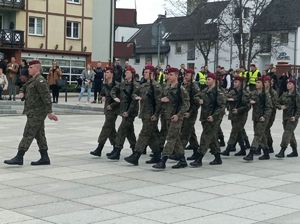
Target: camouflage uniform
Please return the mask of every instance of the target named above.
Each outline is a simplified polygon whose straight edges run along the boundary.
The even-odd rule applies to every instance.
[[[51,97],[47,83],[47,82],[42,75],[38,75],[28,80],[28,81],[22,88],[19,92],[24,92],[25,96],[25,101],[23,114],[26,114],[27,120],[22,139],[19,145],[18,150],[26,152],[29,148],[33,140],[36,139],[40,151],[47,151],[48,149],[44,127],[45,129],[44,122],[47,114],[52,113],[52,108]]]

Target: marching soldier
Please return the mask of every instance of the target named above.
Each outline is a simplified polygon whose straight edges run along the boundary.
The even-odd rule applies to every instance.
[[[283,158],[285,155],[285,151],[288,145],[290,144],[292,148],[292,152],[286,156],[289,157],[298,157],[297,146],[297,142],[294,134],[294,130],[296,129],[300,115],[300,96],[297,94],[296,89],[296,81],[291,79],[289,79],[287,86],[288,92],[284,92],[279,99],[279,102],[281,106],[281,109],[283,109],[283,124],[284,132],[282,136],[282,140],[280,145],[281,149],[279,153],[275,155],[278,158]]]
[[[25,83],[20,92],[20,97],[23,98],[25,93],[25,102],[23,114],[26,114],[27,120],[22,139],[18,147],[18,151],[17,155],[13,158],[9,160],[5,160],[4,163],[11,165],[23,165],[23,157],[25,153],[29,148],[33,140],[36,139],[41,157],[37,162],[31,162],[31,165],[50,165],[50,160],[47,151],[48,151],[48,147],[45,135],[45,127],[44,122],[47,116],[51,120],[57,121],[58,120],[57,116],[52,113],[52,109],[51,98],[47,82],[40,73],[41,69],[41,65],[38,60],[34,60],[29,63],[29,74],[31,77],[26,84]]]
[[[113,73],[114,69],[111,67],[107,67],[105,71],[105,84],[104,84],[100,94],[105,100],[104,111],[105,117],[105,121],[103,125],[102,129],[98,138],[98,146],[95,150],[90,152],[91,155],[97,156],[101,157],[101,153],[107,139],[109,139],[110,143],[114,147],[112,152],[106,154],[109,156],[115,152],[115,146],[116,132],[115,123],[117,119],[119,113],[120,107],[120,103],[114,101],[110,94],[112,89],[115,85],[115,82],[113,77]]]
[[[244,78],[240,77],[236,77],[234,81],[234,89],[229,92],[227,98],[228,103],[229,107],[229,114],[228,118],[231,122],[232,127],[229,140],[228,139],[227,148],[221,154],[225,156],[229,156],[230,152],[235,146],[236,142],[239,142],[241,148],[239,152],[234,155],[237,156],[246,155],[246,148],[242,136],[242,132],[246,123],[248,116],[248,112],[250,108],[249,100],[249,96],[243,89],[243,82]]]
[[[256,91],[252,92],[250,99],[250,104],[253,106],[252,117],[254,129],[254,138],[251,145],[250,150],[247,156],[242,159],[248,161],[252,161],[254,153],[260,145],[263,150],[263,155],[259,157],[259,160],[266,160],[270,159],[268,146],[267,145],[267,141],[265,132],[272,112],[272,104],[271,97],[269,93],[265,91],[264,86],[264,81],[262,77],[259,77],[256,82]]]
[[[198,110],[200,106],[200,91],[199,87],[196,82],[193,82],[193,80],[194,70],[190,69],[187,69],[185,73],[183,84],[184,88],[185,88],[189,95],[190,101],[190,106],[188,111],[184,114],[184,118],[182,127],[181,132],[181,140],[184,148],[187,144],[191,138],[194,128],[198,113]],[[195,155],[198,148],[199,147],[194,147],[193,150],[194,152],[192,156],[187,158],[187,160],[193,160],[195,159]]]
[[[161,161],[154,165],[153,164],[153,168],[160,169],[166,169],[166,162],[168,159],[168,157],[174,154],[179,160],[177,164],[171,168],[183,168],[187,166],[187,163],[184,154],[184,148],[182,144],[180,136],[184,115],[188,111],[189,107],[189,98],[188,94],[184,88],[178,83],[179,70],[175,68],[170,68],[168,71],[168,79],[169,83],[163,91],[163,94],[161,100],[162,104],[164,107],[165,118],[166,118],[168,130],[166,138],[166,142],[163,149]]]
[[[122,117],[122,121],[118,129],[115,142],[115,152],[114,152],[106,158],[113,160],[119,160],[121,151],[123,147],[126,136],[133,152],[136,142],[136,137],[134,131],[134,126],[133,121],[134,123],[135,118],[138,114],[139,108],[138,100],[136,100],[137,95],[139,90],[139,84],[134,80],[134,76],[135,70],[131,67],[127,67],[125,74],[125,80],[112,88],[111,92],[111,96],[115,102],[120,102],[120,114]]]
[[[159,148],[159,134],[157,126],[161,107],[161,101],[160,103],[161,95],[161,87],[154,79],[154,67],[151,65],[147,65],[144,69],[144,78],[146,82],[141,85],[138,99],[140,100],[140,111],[139,116],[142,120],[143,125],[141,130],[135,147],[135,151],[128,157],[124,158],[127,162],[134,165],[138,165],[138,161],[145,148],[145,147],[149,145],[153,153],[153,157],[148,161],[145,162],[149,164],[160,162],[160,158],[161,152]]]
[[[257,69],[255,64],[251,64],[250,66],[250,70],[248,74],[249,79],[248,83],[249,89],[250,92],[255,91],[256,87],[256,82],[259,77],[261,77],[261,74],[259,70]]]
[[[202,105],[200,119],[203,129],[200,139],[200,146],[197,152],[195,161],[194,161],[189,164],[193,167],[198,167],[202,166],[202,160],[204,156],[210,147],[212,154],[216,157],[209,165],[218,165],[223,163],[220,156],[220,147],[217,138],[217,133],[219,126],[221,120],[224,114],[225,110],[225,97],[223,93],[218,89],[216,82],[216,76],[212,73],[207,76],[207,84],[208,88],[203,91],[201,95],[202,95]]]

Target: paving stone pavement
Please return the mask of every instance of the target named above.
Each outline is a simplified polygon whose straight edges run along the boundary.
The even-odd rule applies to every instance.
[[[109,161],[105,158],[95,158],[89,155],[89,151],[94,149],[99,132],[104,120],[104,115],[70,115],[60,116],[57,123],[47,120],[46,125],[46,131],[49,147],[49,152],[52,162],[52,166],[36,167],[30,166],[30,161],[39,158],[35,141],[25,157],[25,164],[21,167],[9,167],[4,164],[0,165],[0,224],[8,223],[21,224],[47,224],[51,223],[64,224],[142,224],[159,224],[163,223],[194,224],[300,224],[300,164],[298,158],[278,160],[272,155],[271,161],[256,161],[248,163],[239,158],[233,156],[223,159],[223,166],[209,166],[208,162],[213,159],[211,155],[205,155],[203,168],[189,168],[177,170],[170,169],[173,162],[168,162],[166,171],[157,172],[144,162],[149,156],[143,155],[138,167],[130,166],[122,159],[130,153],[129,145],[126,141],[120,162]],[[26,119],[23,115],[17,117],[0,117],[0,161],[15,156],[17,145],[21,138]],[[282,133],[281,114],[279,111],[272,130],[274,141],[275,151],[278,152]],[[230,128],[230,123],[225,116],[222,126],[226,139],[228,139]],[[250,116],[246,129],[250,139],[254,138]],[[135,125],[137,135],[141,128],[141,122],[137,119]],[[102,154],[112,150],[108,141]],[[201,126],[197,121],[197,129],[198,137],[201,132]],[[300,131],[298,127],[296,135],[299,142]]]

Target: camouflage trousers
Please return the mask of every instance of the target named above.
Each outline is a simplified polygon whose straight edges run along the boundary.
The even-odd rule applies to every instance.
[[[159,134],[157,126],[158,122],[159,121],[151,121],[150,118],[148,119],[143,119],[142,122],[143,123],[142,128],[139,134],[138,139],[135,146],[135,151],[142,153],[143,153],[144,149],[148,146],[151,148],[152,152],[159,152]]]
[[[115,123],[117,119],[118,115],[114,113],[108,113],[106,114],[105,115],[105,121],[102,127],[102,129],[100,133],[98,139],[98,143],[103,146],[108,138],[110,142],[114,147],[115,143],[116,137],[116,132]]]
[[[203,130],[200,138],[200,143],[199,152],[204,155],[205,155],[209,148],[210,148],[212,154],[215,154],[220,153],[220,148],[217,137],[218,129],[220,124],[220,120],[216,120],[212,122],[204,121],[201,122]]]
[[[134,149],[136,142],[136,137],[134,131],[134,117],[126,117],[128,118],[122,117],[122,121],[118,129],[115,142],[116,142],[115,146],[120,149],[122,149],[125,141],[125,138],[127,138],[130,144],[130,146],[133,150]]]
[[[231,131],[229,139],[227,144],[230,145],[235,145],[239,140],[243,140],[243,131],[245,131],[244,128],[245,125],[247,120],[248,114],[244,114],[244,115],[238,117],[232,120],[231,121],[232,128]]]
[[[192,128],[191,126],[191,134],[189,139],[189,143],[192,148],[194,149],[198,149],[199,147],[198,139],[196,134],[195,127],[194,125]]]
[[[272,127],[275,120],[276,114],[276,110],[273,110],[270,117],[269,121],[266,128],[266,132],[267,144],[269,147],[273,146],[273,139],[271,133],[271,127]]]
[[[180,157],[184,156],[184,148],[181,141],[181,130],[183,122],[184,121],[180,119],[176,122],[172,122],[169,118],[167,121],[167,126],[168,130],[166,138],[166,142],[163,149],[162,156],[169,156],[173,154],[180,158]]]
[[[284,132],[282,136],[282,140],[280,145],[282,149],[283,148],[287,148],[289,144],[293,149],[297,149],[297,142],[294,134],[294,130],[296,129],[298,122],[299,121],[295,121],[293,122],[288,120],[284,120],[283,123]]]
[[[197,119],[198,112],[195,113],[191,113],[190,117],[188,118],[184,118],[181,131],[181,140],[184,148],[187,144],[190,140],[194,140],[190,137],[192,137],[193,130],[195,135],[195,123]],[[198,143],[196,138],[196,144],[193,142],[192,146],[198,148]]]
[[[29,148],[33,140],[36,139],[38,146],[41,151],[45,151],[48,150],[47,141],[45,135],[45,127],[44,123],[46,116],[47,115],[27,115],[27,120],[25,128],[23,133],[23,137],[20,143],[19,142],[18,150],[26,152]]]
[[[264,122],[256,121],[253,122],[254,126],[254,137],[251,144],[251,148],[254,149],[258,149],[258,148],[260,145],[263,149],[268,147],[267,142],[265,131],[269,121],[267,118]]]

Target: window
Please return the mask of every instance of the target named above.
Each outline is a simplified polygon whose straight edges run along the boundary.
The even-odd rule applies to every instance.
[[[280,33],[280,43],[283,44],[288,44],[288,33]]]
[[[146,63],[144,64],[152,64],[152,55],[146,55],[145,57],[145,61]]]
[[[34,35],[43,35],[44,33],[44,27],[43,29],[44,23],[44,18],[33,17],[29,17],[29,34]]]
[[[237,6],[239,7],[236,7],[234,10],[234,14],[235,18],[240,18],[242,13],[241,11],[241,7]]]
[[[188,49],[187,56],[187,60],[195,60],[195,44],[193,42],[189,42],[191,43],[188,43]]]
[[[246,7],[244,9],[244,18],[249,18],[250,14],[250,8]]]
[[[79,4],[80,4],[80,0],[67,0],[68,3]]]
[[[195,64],[193,63],[187,63],[187,68],[190,69],[195,69]]]
[[[136,55],[135,60],[135,64],[140,64],[140,55]]]
[[[79,36],[80,30],[80,23],[78,22],[67,21],[67,37],[70,38],[79,39],[80,35]]]
[[[182,47],[180,43],[176,43],[176,45],[175,49],[176,47],[175,52],[177,54],[181,54],[182,52]]]

